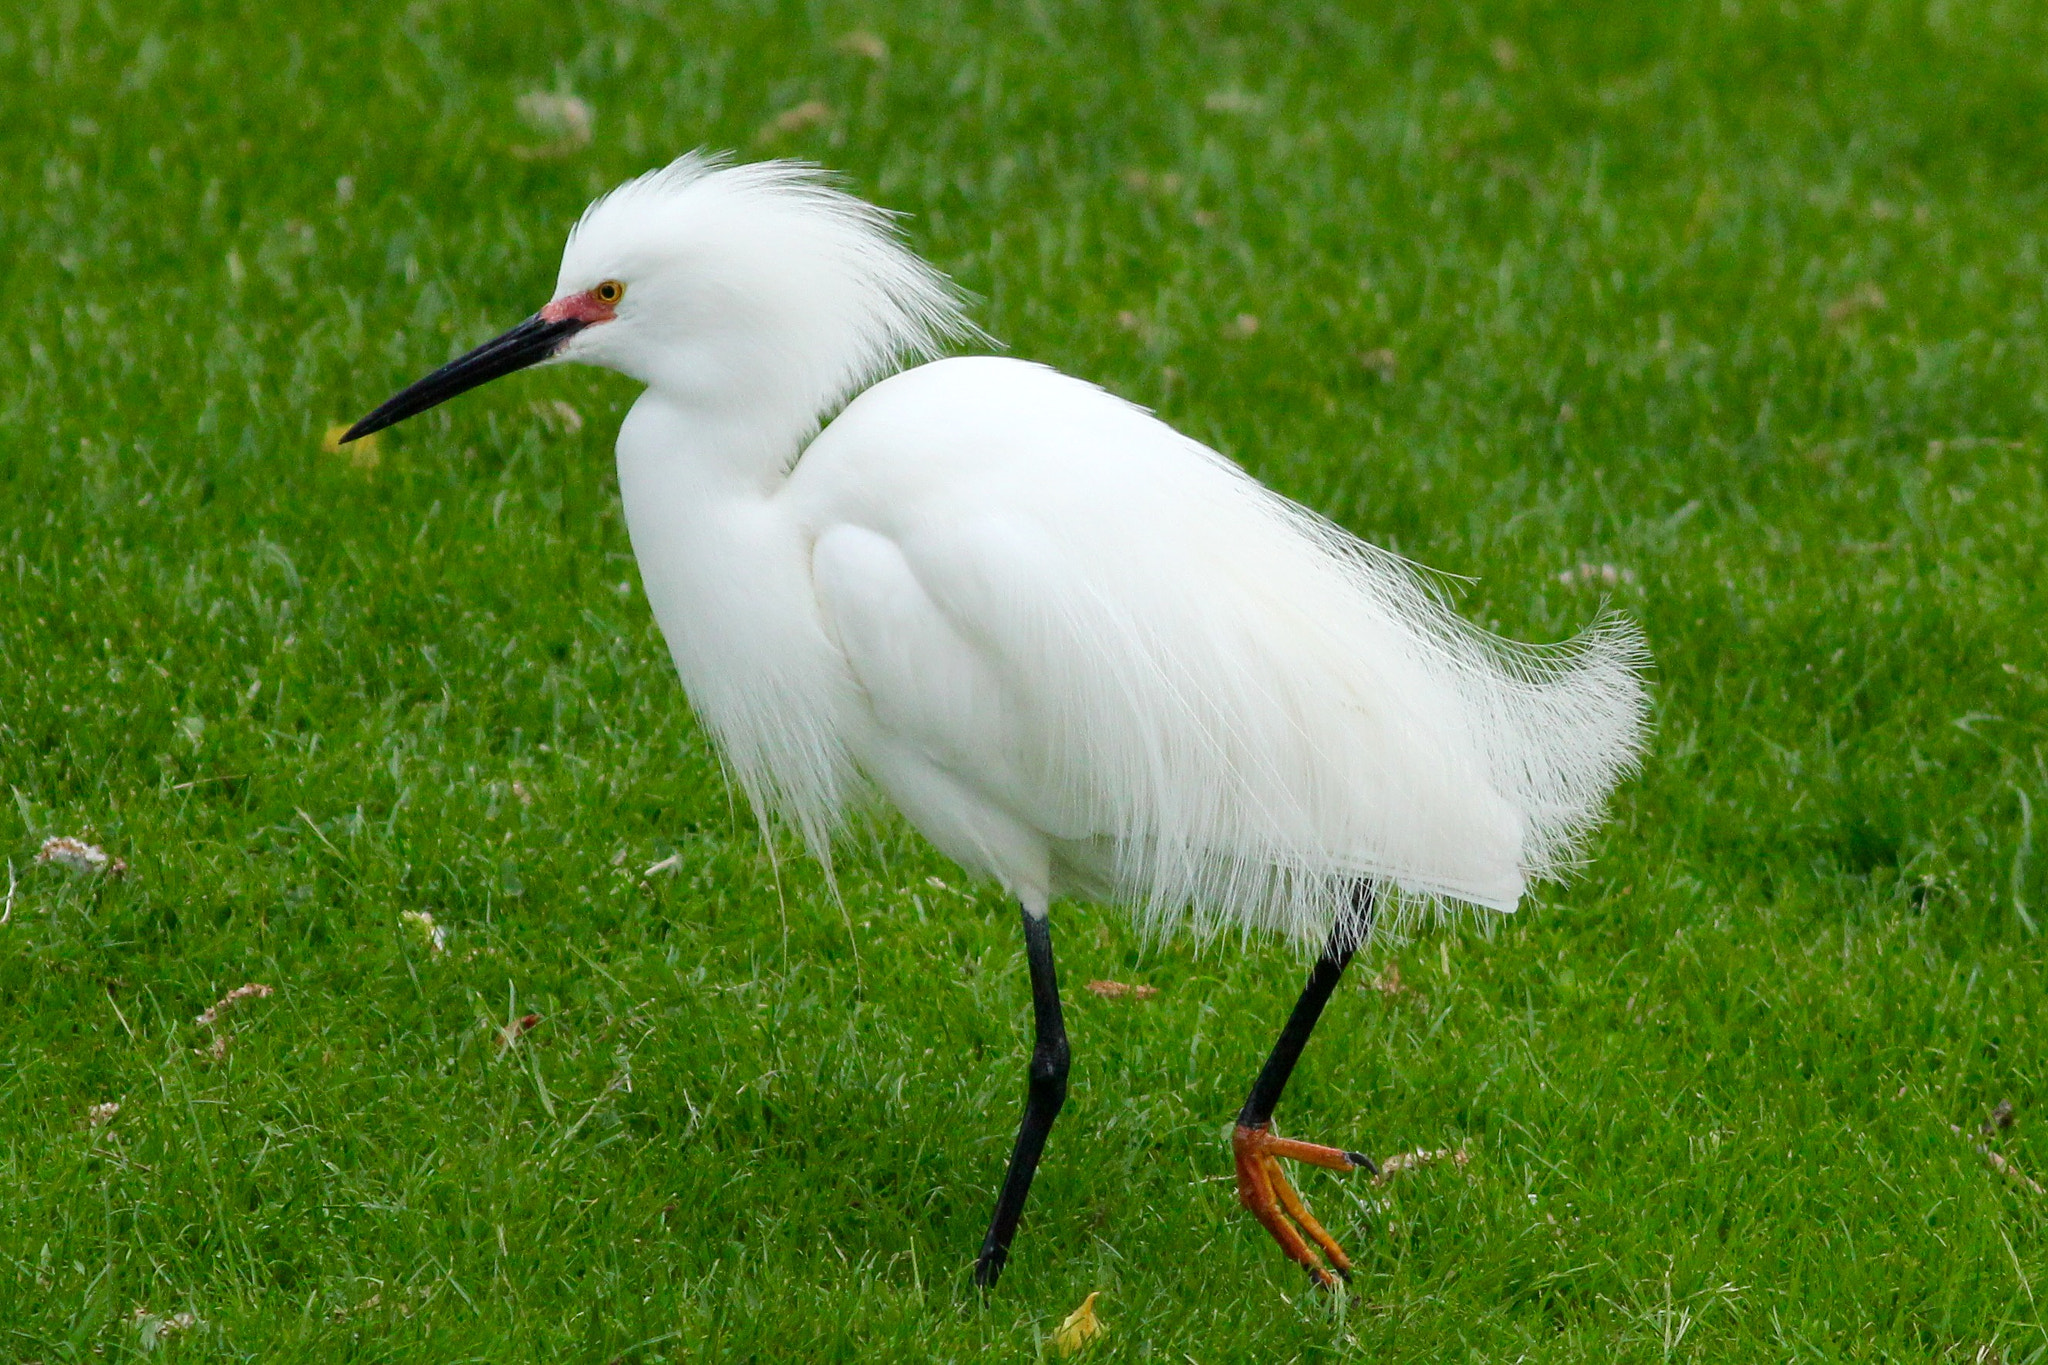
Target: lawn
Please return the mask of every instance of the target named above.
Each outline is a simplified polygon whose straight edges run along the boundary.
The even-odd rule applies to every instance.
[[[2019,0],[1404,5],[667,3],[651,0],[195,3],[23,0],[0,19],[0,651],[0,1360],[558,1361],[1034,1359],[1085,1294],[1101,1291],[1099,1361],[2034,1361],[2048,1355],[2048,1013],[2048,665],[2042,429],[2048,414],[2048,9]],[[1378,1152],[1459,1151],[1380,1183],[1307,1171],[1304,1192],[1360,1263],[1345,1299],[1315,1294],[1233,1202],[1224,1130],[1299,986],[1303,965],[1279,944],[1143,942],[1114,907],[1057,906],[1074,1081],[1004,1282],[985,1298],[967,1280],[1020,1105],[1031,1019],[1015,913],[888,819],[848,837],[833,896],[786,831],[766,841],[693,723],[643,599],[621,521],[609,446],[633,386],[591,370],[522,374],[384,435],[373,451],[323,449],[325,432],[546,301],[563,232],[593,193],[696,145],[828,162],[978,297],[976,318],[1007,345],[1140,401],[1355,532],[1466,579],[1460,610],[1522,639],[1563,639],[1609,605],[1642,621],[1655,655],[1656,736],[1579,876],[1504,920],[1447,922],[1360,960],[1280,1111],[1286,1131]],[[52,835],[82,836],[126,863],[121,877],[34,861]],[[1096,978],[1157,988],[1107,999],[1080,988]]]

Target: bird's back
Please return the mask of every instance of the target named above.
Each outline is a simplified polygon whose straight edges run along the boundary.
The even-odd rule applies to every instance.
[[[780,495],[813,536],[856,527],[890,545],[921,592],[858,605],[862,630],[887,633],[892,654],[860,676],[882,729],[1050,841],[1056,875],[1068,888],[1110,893],[1140,904],[1156,927],[1267,927],[1318,944],[1357,877],[1378,877],[1415,901],[1452,900],[1511,910],[1529,878],[1560,871],[1638,749],[1644,708],[1636,632],[1610,621],[1563,648],[1539,652],[1497,640],[1453,617],[1411,568],[1266,490],[1221,457],[1102,390],[1025,362],[974,357],[937,362],[895,375],[863,393],[809,446]]]

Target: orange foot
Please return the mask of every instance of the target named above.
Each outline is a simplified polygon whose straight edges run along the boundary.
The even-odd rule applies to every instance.
[[[1311,1215],[1283,1172],[1278,1158],[1297,1160],[1342,1172],[1362,1168],[1377,1174],[1377,1165],[1364,1154],[1280,1138],[1272,1133],[1270,1123],[1250,1127],[1241,1123],[1234,1128],[1233,1141],[1239,1200],[1261,1223],[1290,1258],[1305,1268],[1319,1286],[1334,1287],[1339,1276],[1348,1281],[1352,1264],[1334,1239]],[[1309,1244],[1311,1240],[1328,1259],[1328,1267]]]

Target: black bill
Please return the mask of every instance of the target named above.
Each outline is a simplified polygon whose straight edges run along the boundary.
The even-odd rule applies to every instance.
[[[588,324],[579,319],[548,320],[537,313],[495,338],[443,366],[399,392],[351,427],[340,439],[343,444],[378,431],[438,405],[473,388],[550,358],[568,338]]]

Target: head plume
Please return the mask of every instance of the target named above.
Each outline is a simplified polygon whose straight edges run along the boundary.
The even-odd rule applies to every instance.
[[[586,209],[565,246],[557,297],[590,288],[609,278],[626,282],[637,325],[592,329],[582,359],[608,364],[687,399],[757,405],[767,399],[803,409],[806,422],[815,421],[910,358],[933,359],[952,343],[986,338],[964,315],[959,290],[904,246],[892,214],[847,193],[817,166],[787,160],[734,165],[723,155],[695,152],[619,186]]]

